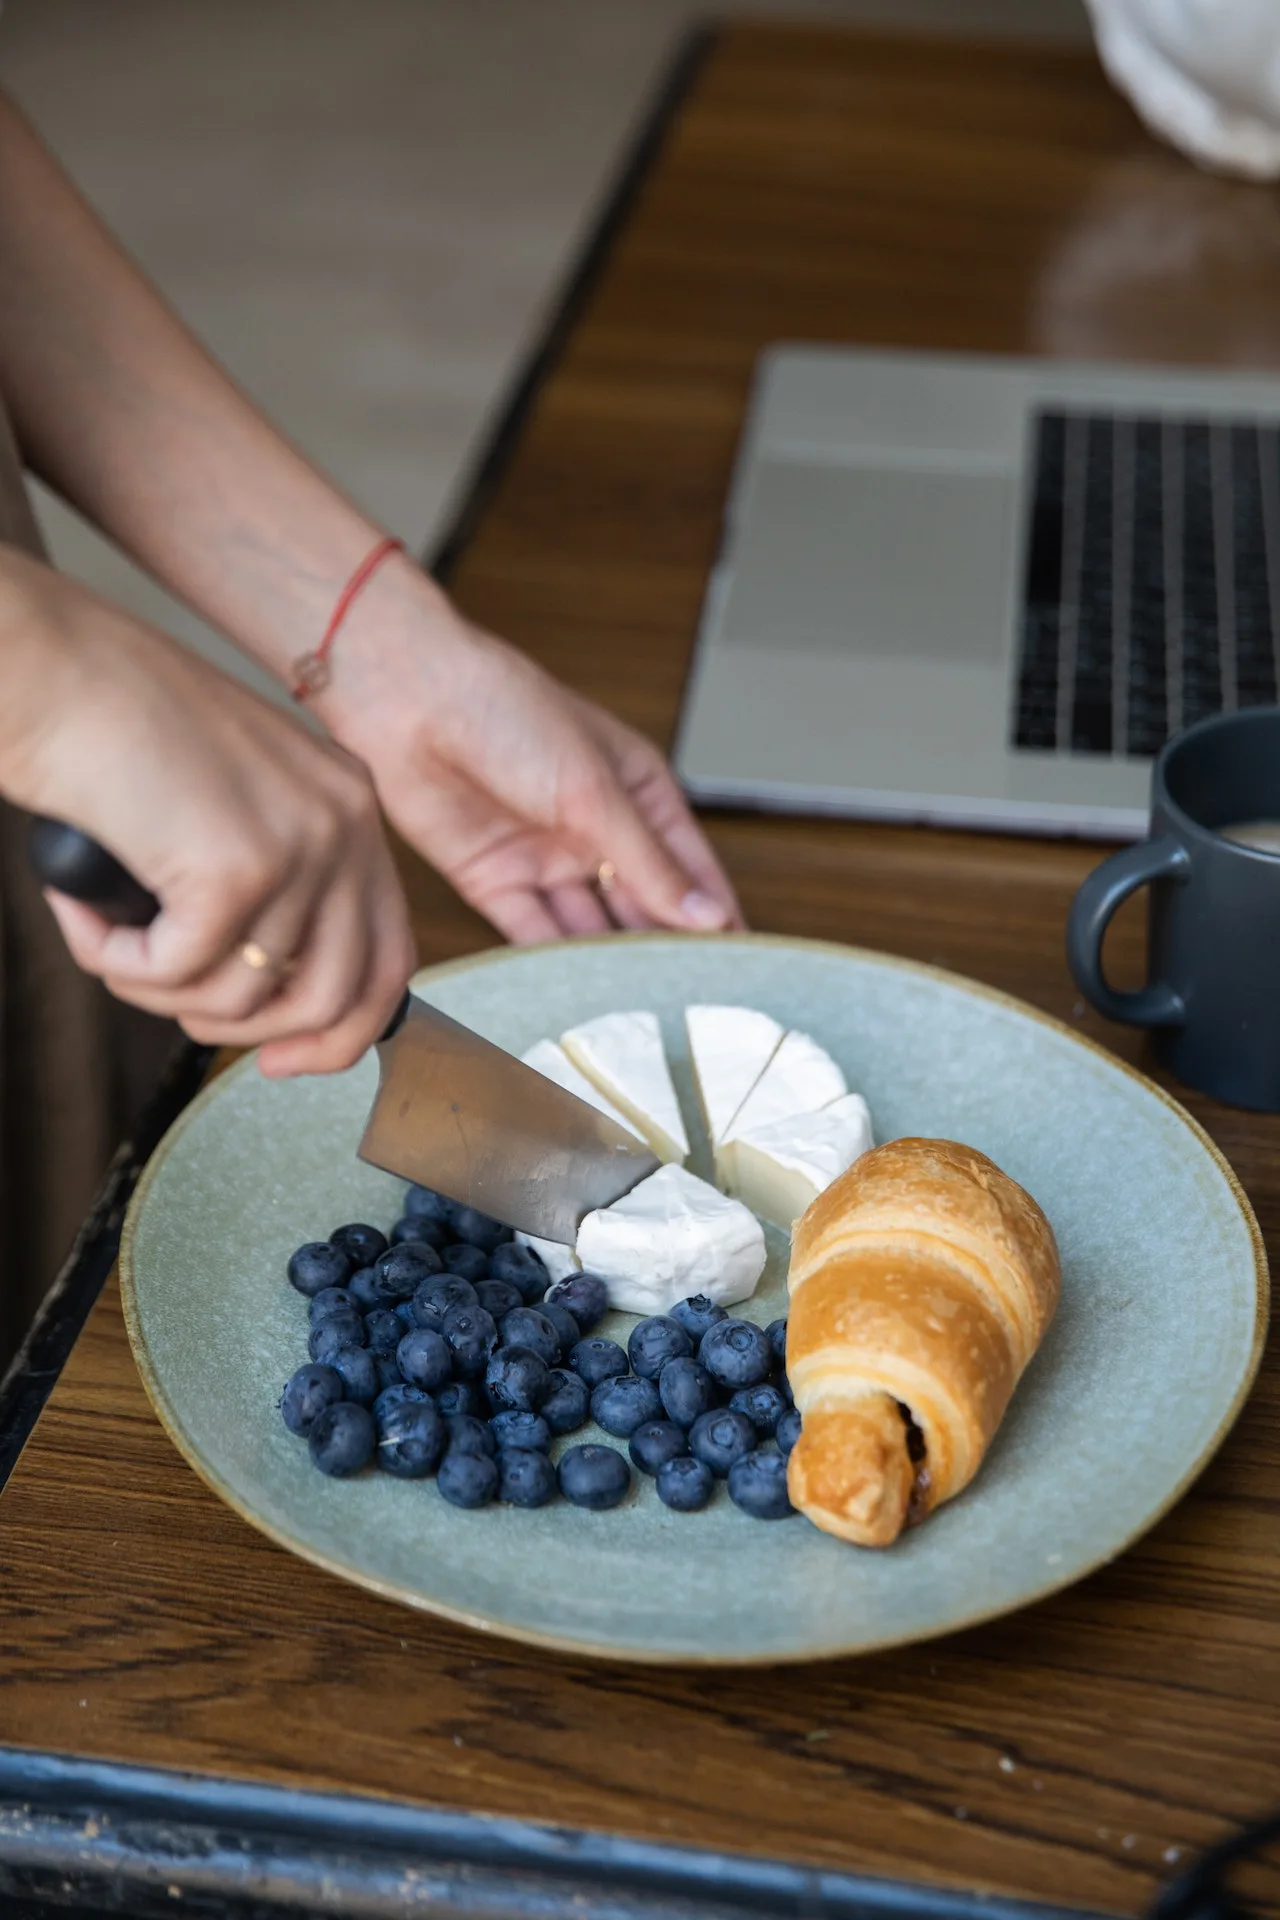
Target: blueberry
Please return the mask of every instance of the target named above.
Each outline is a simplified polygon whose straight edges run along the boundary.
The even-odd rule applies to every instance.
[[[444,1247],[440,1254],[445,1270],[458,1275],[473,1285],[489,1276],[489,1265],[487,1257],[479,1248],[466,1243],[455,1243]]]
[[[698,1350],[698,1358],[718,1383],[731,1390],[763,1383],[773,1371],[773,1352],[764,1331],[754,1323],[736,1318],[727,1318],[711,1328],[703,1337]]]
[[[540,1508],[553,1500],[557,1491],[556,1470],[545,1453],[525,1449],[503,1448],[497,1456],[499,1482],[497,1496],[500,1501],[525,1509]]]
[[[417,1326],[417,1322],[413,1311],[412,1300],[403,1300],[398,1302],[392,1310],[399,1321],[404,1332],[414,1330]]]
[[[359,1471],[372,1459],[376,1444],[376,1427],[369,1409],[352,1402],[343,1401],[328,1408],[318,1415],[310,1427],[308,1441],[312,1461],[321,1472],[332,1477],[346,1477]]]
[[[706,1464],[686,1453],[667,1460],[657,1472],[656,1488],[659,1499],[669,1508],[677,1512],[695,1512],[705,1507],[711,1499],[715,1484],[714,1476]]]
[[[609,1433],[619,1438],[628,1438],[641,1423],[661,1419],[662,1404],[657,1387],[652,1382],[633,1375],[607,1379],[594,1389],[591,1396],[591,1417]]]
[[[328,1315],[311,1328],[308,1339],[308,1353],[313,1361],[328,1363],[339,1350],[348,1346],[362,1346],[366,1344],[366,1329],[364,1320],[354,1311],[343,1309]]]
[[[690,1356],[694,1346],[686,1332],[670,1317],[658,1315],[642,1319],[633,1327],[628,1341],[627,1352],[632,1369],[638,1376],[653,1381],[658,1379],[664,1366],[672,1359]]]
[[[391,1387],[403,1384],[397,1363],[394,1356],[374,1355],[374,1362],[380,1389],[384,1391]]]
[[[413,1315],[418,1325],[442,1332],[444,1318],[451,1309],[458,1306],[479,1306],[475,1288],[460,1276],[442,1273],[421,1283],[413,1293],[412,1302]]]
[[[287,1273],[290,1283],[302,1294],[311,1297],[328,1287],[345,1285],[352,1273],[352,1264],[343,1251],[327,1242],[306,1243],[297,1249],[288,1262]]]
[[[499,1490],[499,1471],[495,1460],[483,1454],[460,1452],[450,1448],[439,1466],[437,1481],[440,1493],[451,1504],[464,1509],[478,1509],[493,1502]]]
[[[344,1399],[369,1406],[379,1393],[380,1385],[375,1358],[367,1349],[355,1346],[348,1346],[340,1349],[333,1355],[329,1363],[340,1376],[343,1385]]]
[[[589,1389],[593,1389],[604,1380],[629,1373],[627,1357],[623,1349],[613,1341],[598,1336],[581,1340],[570,1352],[567,1363],[583,1380]]]
[[[391,1248],[374,1263],[375,1282],[381,1303],[390,1306],[402,1299],[409,1298],[424,1281],[441,1273],[441,1257],[425,1243],[407,1241]]]
[[[784,1458],[789,1455],[799,1437],[801,1429],[801,1417],[797,1409],[790,1407],[779,1419],[775,1432],[776,1443]]]
[[[766,1328],[765,1333],[770,1345],[776,1367],[780,1369],[785,1368],[787,1320],[785,1316],[772,1321]]]
[[[584,1335],[608,1312],[609,1300],[607,1286],[599,1276],[588,1272],[581,1272],[569,1276],[555,1284],[546,1294],[544,1305],[555,1304],[567,1308],[573,1315]]]
[[[689,1434],[689,1451],[719,1477],[727,1475],[734,1463],[756,1449],[758,1438],[753,1424],[745,1414],[731,1409],[720,1409],[703,1415],[695,1423]]]
[[[630,1469],[624,1457],[611,1447],[589,1444],[569,1448],[559,1462],[558,1477],[561,1491],[572,1504],[594,1511],[601,1511],[617,1506],[626,1495],[630,1485]]]
[[[446,1225],[450,1222],[456,1203],[432,1189],[419,1185],[410,1185],[403,1199],[403,1212],[406,1217],[418,1217],[431,1222]]]
[[[383,1470],[402,1478],[423,1478],[435,1471],[444,1453],[447,1435],[445,1421],[430,1400],[423,1402],[408,1402],[392,1409],[379,1426],[377,1444],[376,1463]]]
[[[430,1393],[442,1388],[450,1381],[452,1370],[450,1350],[443,1336],[431,1330],[419,1328],[404,1334],[397,1344],[395,1355],[401,1376],[406,1383]]]
[[[347,1289],[359,1311],[366,1313],[380,1306],[381,1300],[377,1283],[377,1275],[371,1267],[357,1271],[352,1275]]]
[[[757,1519],[772,1520],[785,1518],[795,1513],[787,1489],[787,1460],[778,1451],[761,1449],[749,1453],[734,1463],[727,1476],[728,1494],[742,1511]]]
[[[575,1316],[561,1303],[545,1301],[535,1310],[551,1323],[557,1333],[561,1355],[567,1355],[582,1337],[582,1330]]]
[[[492,1253],[500,1245],[513,1239],[512,1229],[494,1219],[468,1206],[453,1206],[449,1221],[456,1241],[469,1243],[487,1255]]]
[[[442,1388],[433,1396],[438,1409],[446,1418],[461,1415],[483,1419],[488,1411],[482,1390],[474,1383],[465,1381],[453,1381]]]
[[[521,1449],[548,1452],[551,1441],[551,1430],[544,1418],[531,1412],[504,1411],[493,1416],[490,1426],[500,1449]]]
[[[489,1256],[489,1270],[492,1278],[514,1286],[519,1291],[523,1304],[532,1304],[542,1298],[546,1290],[549,1277],[545,1265],[533,1249],[516,1242],[509,1242],[498,1246]]]
[[[523,1297],[515,1286],[505,1281],[485,1278],[474,1285],[478,1303],[499,1323],[511,1311],[523,1305]]]
[[[694,1358],[683,1356],[669,1360],[662,1370],[658,1383],[662,1405],[669,1420],[686,1430],[702,1415],[717,1405],[719,1392],[707,1371]]]
[[[583,1380],[576,1374],[566,1369],[549,1370],[539,1406],[540,1415],[555,1436],[577,1431],[587,1420],[589,1409],[589,1392]]]
[[[497,1450],[497,1439],[489,1426],[482,1418],[460,1413],[443,1416],[447,1435],[447,1446],[450,1451],[478,1454],[493,1458]]]
[[[361,1310],[355,1295],[348,1287],[325,1287],[310,1299],[308,1313],[309,1324],[313,1326],[329,1314],[339,1309]]]
[[[779,1421],[786,1410],[786,1401],[776,1387],[768,1383],[740,1389],[731,1396],[730,1407],[746,1414],[762,1439],[774,1436]]]
[[[401,1382],[382,1390],[373,1403],[372,1410],[375,1420],[379,1425],[397,1407],[407,1404],[421,1404],[429,1401],[431,1396],[419,1387]]]
[[[373,1265],[388,1248],[387,1237],[378,1228],[362,1223],[354,1223],[338,1227],[330,1236],[330,1243],[347,1255],[352,1271]]]
[[[478,1305],[463,1304],[451,1308],[443,1318],[442,1333],[450,1353],[454,1370],[459,1378],[479,1380],[484,1375],[490,1358],[498,1344],[498,1329],[491,1315]]]
[[[438,1252],[447,1242],[449,1236],[443,1225],[420,1215],[405,1214],[393,1227],[389,1236],[390,1244],[396,1245],[406,1242],[413,1242],[426,1245]]]
[[[364,1317],[366,1343],[376,1357],[394,1357],[405,1330],[397,1312],[383,1306],[374,1310]]]
[[[629,1447],[630,1458],[636,1467],[646,1474],[655,1475],[667,1461],[687,1451],[686,1434],[670,1421],[656,1419],[640,1424],[630,1436]]]
[[[280,1403],[280,1411],[286,1427],[295,1434],[307,1435],[320,1412],[344,1399],[343,1379],[332,1365],[312,1363],[299,1368],[285,1386]]]
[[[696,1345],[707,1331],[727,1317],[725,1309],[703,1294],[687,1297],[671,1308],[669,1317],[682,1327]]]
[[[540,1410],[542,1398],[547,1389],[548,1369],[541,1356],[529,1349],[518,1347],[503,1347],[489,1361],[485,1376],[486,1387],[495,1412],[508,1411],[535,1412]]]
[[[504,1317],[501,1330],[503,1346],[526,1347],[537,1353],[548,1367],[558,1364],[561,1358],[561,1344],[560,1337],[552,1321],[536,1308],[521,1306]]]

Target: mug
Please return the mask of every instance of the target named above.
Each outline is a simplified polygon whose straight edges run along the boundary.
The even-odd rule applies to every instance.
[[[1152,1029],[1156,1056],[1182,1082],[1237,1107],[1280,1112],[1280,707],[1260,707],[1206,720],[1166,743],[1153,770],[1150,838],[1112,856],[1089,876],[1072,903],[1066,947],[1071,971],[1083,995],[1111,1019]],[[1135,991],[1116,991],[1106,981],[1100,956],[1106,927],[1121,902],[1143,885],[1150,887],[1148,985]]]

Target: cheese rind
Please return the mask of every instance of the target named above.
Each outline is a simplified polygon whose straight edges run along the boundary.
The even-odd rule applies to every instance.
[[[547,1269],[551,1282],[556,1282],[576,1273],[580,1270],[575,1250],[572,1246],[543,1239],[517,1230],[515,1237],[517,1243],[528,1248],[540,1258]]]
[[[707,1133],[713,1147],[719,1142],[770,1062],[785,1034],[782,1025],[765,1012],[746,1007],[719,1005],[693,1005],[686,1008],[685,1021],[696,1089]]]
[[[639,1184],[613,1206],[587,1214],[580,1226],[576,1249],[581,1266],[605,1279],[612,1308],[643,1314],[662,1313],[686,1297],[700,1292],[725,1306],[745,1299],[755,1290],[766,1261],[763,1229],[749,1209],[675,1164],[667,1164]]]
[[[727,1143],[740,1135],[797,1115],[815,1112],[848,1092],[844,1074],[827,1053],[809,1036],[793,1029],[786,1034],[769,1064],[736,1113],[722,1140]]]
[[[628,1120],[662,1161],[683,1163],[690,1148],[665,1053],[657,1015],[649,1011],[633,1010],[607,1014],[563,1033],[560,1044],[572,1063]]]
[[[641,1137],[633,1124],[574,1064],[561,1046],[548,1038],[538,1042],[522,1056],[523,1063],[533,1068],[554,1083],[600,1111],[631,1134]]]
[[[815,1113],[790,1117],[737,1136],[732,1144],[731,1166],[732,1192],[754,1211],[788,1229],[823,1190],[873,1145],[871,1118],[863,1096],[850,1092]]]

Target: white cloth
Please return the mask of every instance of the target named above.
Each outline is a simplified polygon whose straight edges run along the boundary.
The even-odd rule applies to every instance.
[[[1113,83],[1126,94],[1150,129],[1208,168],[1260,180],[1280,178],[1280,0],[1087,0],[1100,57]]]

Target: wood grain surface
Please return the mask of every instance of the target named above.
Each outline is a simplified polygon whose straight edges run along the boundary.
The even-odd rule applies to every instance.
[[[200,1485],[166,1441],[140,1390],[113,1288],[101,1301],[0,1504],[0,1743],[354,1790],[1136,1913],[1176,1861],[1280,1798],[1280,1379],[1272,1357],[1233,1437],[1193,1491],[1138,1549],[1070,1593],[990,1628],[870,1660],[774,1672],[651,1672],[551,1658],[435,1623],[320,1575],[258,1537]],[[1280,218],[1273,193],[1206,179],[1153,145],[1083,55],[743,25],[721,36],[597,284],[454,582],[466,608],[665,741],[676,712],[754,356],[767,341],[790,338],[1240,362],[1280,359]],[[1063,918],[1097,849],[991,837],[723,815],[710,824],[757,928],[867,944],[961,970],[1020,995],[1141,1062],[1144,1043],[1084,1012],[1064,968]],[[1280,1123],[1188,1101],[1237,1167],[1274,1252],[1280,1242]],[[425,961],[462,954],[493,938],[421,867],[406,861]],[[1128,913],[1111,940],[1115,972],[1138,977],[1141,923]],[[1280,1907],[1280,1877],[1267,1869],[1253,1883],[1260,1903]]]

